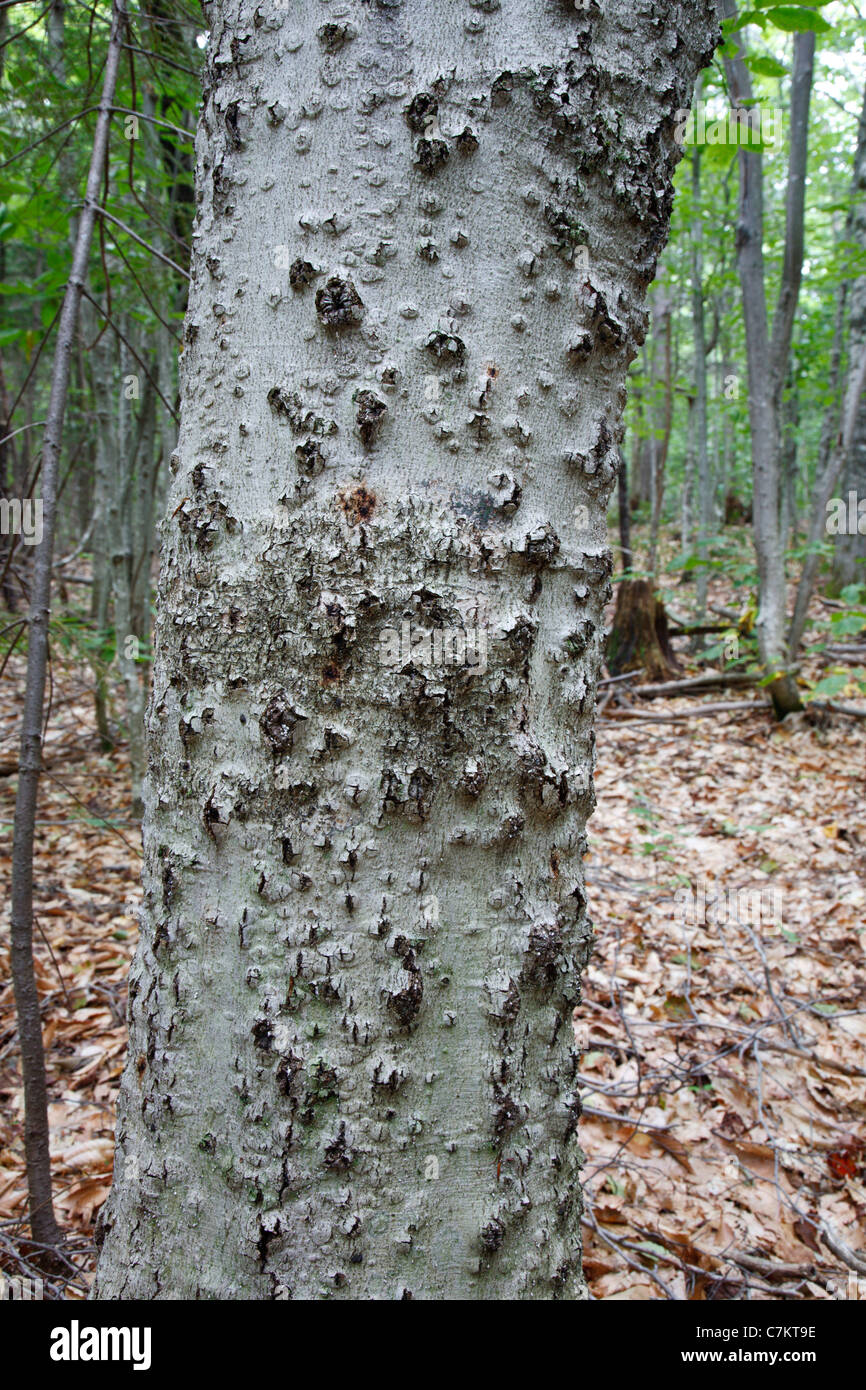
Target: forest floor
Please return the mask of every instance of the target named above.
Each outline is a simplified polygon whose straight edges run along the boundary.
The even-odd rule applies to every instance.
[[[603,715],[598,731],[597,810],[590,824],[586,880],[597,940],[576,1014],[584,1104],[585,1268],[594,1299],[820,1299],[857,1295],[851,1266],[866,1261],[866,797],[866,722],[839,715],[796,715],[777,726],[754,690],[749,709],[668,721],[719,696],[617,704]],[[47,1295],[83,1297],[94,1265],[93,1222],[110,1188],[115,1101],[125,1053],[125,980],[136,937],[140,835],[132,819],[123,746],[108,756],[95,737],[90,674],[82,663],[57,657],[36,849],[37,974],[43,1009],[57,1206],[71,1237],[69,1274],[48,1281]],[[26,1273],[22,1097],[9,962],[7,903],[0,924],[0,1271]],[[12,659],[0,692],[0,872],[9,874],[22,662]]]

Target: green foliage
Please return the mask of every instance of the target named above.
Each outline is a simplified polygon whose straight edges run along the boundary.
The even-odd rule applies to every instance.
[[[807,552],[805,542],[827,413],[838,408],[840,389],[831,367],[839,285],[866,272],[866,255],[845,236],[858,123],[866,76],[862,53],[866,24],[858,13],[834,3],[780,5],[771,0],[756,0],[721,28],[725,44],[701,77],[704,136],[714,124],[722,131],[730,106],[722,58],[741,55],[752,79],[755,106],[767,114],[780,113],[764,132],[760,150],[763,168],[764,248],[768,327],[772,326],[784,250],[789,139],[788,114],[794,35],[812,30],[817,39],[809,131],[809,170],[806,191],[804,267],[785,399],[795,401],[795,542],[786,560],[789,576],[795,576]],[[693,252],[699,228],[705,332],[711,347],[708,359],[708,448],[714,483],[712,533],[701,548],[695,540],[696,490],[692,502],[692,528],[669,572],[726,574],[739,590],[757,592],[757,575],[747,536],[742,545],[721,522],[727,492],[748,503],[752,490],[747,361],[735,242],[740,157],[737,139],[727,135],[696,145],[696,120],[678,170],[670,240],[659,262],[656,284],[671,307],[673,351],[673,417],[665,473],[663,523],[678,523],[684,487],[695,457],[688,424],[695,391],[695,354],[693,338]],[[662,350],[657,324],[651,320],[647,342],[631,370],[624,446],[634,491],[645,441],[659,437],[665,390],[659,367]],[[695,160],[700,180],[700,204],[694,202]],[[821,545],[827,559],[832,547]]]

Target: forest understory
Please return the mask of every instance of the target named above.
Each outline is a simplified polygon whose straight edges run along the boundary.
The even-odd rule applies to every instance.
[[[857,1267],[866,1203],[866,912],[866,811],[862,798],[866,720],[808,708],[778,725],[760,688],[644,701],[630,680],[601,687],[596,780],[598,807],[589,825],[588,894],[597,939],[574,1024],[582,1057],[585,1268],[592,1298],[633,1300],[840,1299]],[[95,1262],[94,1224],[111,1186],[115,1102],[126,1048],[126,974],[136,942],[141,836],[131,812],[126,745],[103,753],[94,722],[92,675],[73,650],[56,649],[37,834],[35,954],[47,1057],[56,1202],[68,1235],[64,1270],[45,1279],[45,1297],[85,1298]],[[35,1273],[27,1229],[21,1083],[6,935],[0,968],[0,1265],[8,1276]],[[16,730],[25,663],[15,655],[0,693],[0,862],[8,869],[17,764]],[[810,680],[863,665],[855,644],[842,658],[814,640],[801,670]],[[730,580],[717,574],[710,586],[710,604],[723,609],[737,602]],[[673,638],[685,675],[699,673],[685,638]],[[680,588],[675,602],[686,608],[688,589]]]

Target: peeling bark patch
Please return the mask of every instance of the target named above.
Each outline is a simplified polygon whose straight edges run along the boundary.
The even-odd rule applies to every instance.
[[[589,360],[593,349],[593,340],[591,334],[586,331],[581,331],[569,338],[566,347],[566,353],[571,363],[575,366],[582,366]]]
[[[281,1093],[288,1098],[292,1098],[296,1091],[296,1082],[303,1069],[303,1060],[290,1052],[285,1056],[281,1058],[276,1071],[275,1078],[276,1084]]]
[[[360,391],[356,397],[357,408],[356,419],[362,442],[366,448],[372,447],[382,426],[388,407],[376,394],[370,391]]]
[[[566,261],[573,262],[575,247],[588,245],[588,232],[580,220],[565,208],[553,202],[548,202],[543,210],[545,220],[554,233],[556,249]]]
[[[358,327],[363,320],[364,312],[363,303],[352,281],[333,275],[317,292],[315,302],[318,316],[323,325],[331,331]]]
[[[434,779],[424,768],[415,768],[412,772],[409,782],[407,807],[412,806],[418,819],[422,821],[428,818],[432,806],[436,784]]]
[[[417,134],[421,134],[427,130],[430,124],[436,121],[438,117],[439,106],[437,98],[431,93],[422,91],[415,96],[404,111],[404,118],[411,131]]]
[[[325,53],[334,54],[338,52],[357,35],[351,25],[331,23],[325,23],[317,31],[317,38]]]
[[[524,959],[524,978],[545,993],[550,991],[555,984],[561,959],[562,943],[560,931],[555,924],[534,924],[530,929],[528,944]]]
[[[548,565],[560,549],[560,540],[550,523],[546,523],[527,534],[524,541],[523,554],[528,563],[540,567]]]
[[[605,296],[586,281],[580,294],[581,301],[589,308],[599,341],[604,350],[612,350],[621,346],[625,337],[625,331],[621,325],[613,319],[609,311]]]
[[[338,1079],[336,1070],[320,1058],[313,1067],[309,1084],[304,1099],[304,1107],[300,1118],[302,1123],[307,1126],[314,1124],[316,1118],[315,1107],[339,1098]]]
[[[407,978],[406,984],[398,991],[390,992],[388,998],[388,1006],[403,1027],[408,1028],[413,1024],[420,1010],[423,998],[423,981],[421,971],[416,962],[414,952],[409,948],[403,958],[402,965]]]
[[[579,1121],[582,1113],[582,1102],[579,1095],[574,1095],[570,1100],[567,1107],[569,1113],[569,1117],[564,1134],[565,1143],[577,1133]]]
[[[371,519],[377,504],[377,497],[363,485],[359,485],[347,494],[341,493],[339,499],[340,506],[350,525],[354,526]]]
[[[420,137],[415,146],[415,162],[422,172],[428,175],[434,175],[447,163],[450,156],[450,151],[446,142],[439,138],[425,137]]]
[[[163,903],[166,908],[170,907],[175,896],[176,880],[171,865],[166,865],[162,873],[162,881]]]
[[[297,392],[286,389],[276,384],[268,393],[267,400],[274,414],[285,419],[295,434],[307,432],[320,436],[330,436],[337,432],[337,427],[335,421],[317,415],[313,409],[305,406]]]
[[[429,335],[424,345],[426,350],[439,361],[448,364],[458,364],[464,361],[466,353],[465,343],[457,336],[439,331],[435,331]]]
[[[483,762],[476,758],[470,758],[465,763],[463,773],[460,779],[459,788],[464,794],[474,799],[479,797],[487,781],[487,774]]]
[[[213,827],[226,824],[220,807],[214,802],[215,790],[213,788],[203,808],[203,822],[208,835],[217,843],[217,838]]]
[[[586,650],[594,634],[594,627],[588,620],[584,620],[565,640],[564,647],[569,657],[573,660],[581,658]]]
[[[289,271],[289,282],[292,289],[297,292],[301,292],[308,287],[321,272],[316,269],[313,264],[298,257],[291,265]]]
[[[243,142],[238,129],[239,103],[233,102],[226,108],[225,115],[225,123],[229,142],[234,150],[239,150],[243,147]]]
[[[536,637],[538,625],[521,613],[517,618],[512,626],[506,631],[506,639],[509,646],[522,666],[525,666],[529,659]]]
[[[371,1084],[373,1092],[384,1091],[393,1097],[407,1080],[406,1074],[402,1071],[392,1068],[388,1076],[383,1078],[380,1074],[383,1064],[380,1060],[376,1065]]]
[[[347,1142],[345,1122],[341,1122],[337,1136],[325,1147],[323,1159],[324,1166],[330,1171],[339,1173],[348,1171],[354,1160],[354,1155]]]
[[[480,1233],[480,1242],[482,1250],[488,1254],[495,1253],[502,1246],[505,1235],[505,1227],[501,1221],[494,1218],[483,1227]]]
[[[515,83],[513,72],[505,70],[494,81],[491,87],[491,106],[495,108],[506,106],[510,102]]]
[[[497,1137],[503,1138],[512,1132],[522,1123],[523,1113],[520,1106],[511,1095],[505,1092],[497,1085],[495,1089],[495,1094],[497,1103],[493,1123],[494,1132]]]
[[[260,1225],[259,1235],[256,1247],[259,1260],[259,1267],[261,1272],[264,1272],[267,1264],[269,1248],[272,1243],[278,1238],[278,1232],[267,1231]]]
[[[294,706],[285,690],[280,690],[270,699],[261,716],[259,722],[262,735],[277,757],[292,751],[294,729],[299,722],[308,718],[303,712]]]
[[[479,144],[478,138],[468,125],[458,134],[455,141],[456,147],[459,153],[464,157],[470,155],[478,148]]]
[[[298,469],[305,477],[310,478],[317,476],[324,470],[328,456],[320,442],[313,438],[309,438],[296,446],[295,453]]]

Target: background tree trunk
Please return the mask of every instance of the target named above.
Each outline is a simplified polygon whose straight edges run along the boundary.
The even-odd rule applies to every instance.
[[[835,591],[839,592],[847,585],[866,584],[866,527],[860,510],[858,529],[851,527],[836,538],[832,578]],[[855,432],[848,455],[846,474],[839,495],[848,502],[849,496],[853,491],[858,505],[866,499],[866,409],[861,402]]]
[[[707,364],[708,349],[705,326],[702,241],[703,211],[701,193],[701,149],[697,148],[691,152],[692,170],[691,276],[691,296],[695,386],[694,425],[697,501],[697,553],[702,562],[697,572],[697,615],[699,619],[705,614],[709,581],[708,546],[714,518],[714,498],[709,456],[707,407],[708,403]],[[686,550],[687,538],[684,534],[682,549]]]
[[[662,362],[660,375],[654,354],[650,394],[651,417],[653,428],[650,440],[651,513],[649,547],[647,567],[654,581],[658,566],[658,543],[664,498],[667,458],[673,421],[672,298],[664,287],[659,286],[653,295],[653,341],[658,336],[661,343]]]
[[[620,467],[617,486],[618,508],[618,523],[621,557],[621,567],[624,572],[631,569],[633,562],[633,555],[631,543],[631,523],[629,489],[628,466],[624,452],[620,449]]]
[[[788,638],[790,651],[796,655],[805,629],[809,604],[820,564],[820,543],[827,538],[827,506],[849,469],[856,469],[863,405],[864,368],[866,348],[866,275],[853,275],[839,285],[829,377],[831,401],[824,418],[814,483],[807,553],[802,566]],[[866,249],[866,97],[865,93],[860,115],[848,214],[846,218],[844,236],[854,252],[854,263],[859,267],[859,258]],[[845,582],[842,566],[860,537],[837,536],[834,541],[834,579]],[[846,312],[848,319],[846,372],[840,373],[841,349]],[[845,383],[841,401],[836,399],[839,378]]]
[[[345,6],[339,23],[321,24],[321,9],[266,10],[252,0],[219,0],[209,8],[212,31],[198,149],[198,214],[182,376],[182,423],[167,509],[149,734],[143,932],[130,983],[131,1039],[119,1113],[115,1177],[95,1289],[97,1297],[582,1298],[575,1055],[571,1018],[590,941],[581,862],[592,791],[594,693],[610,567],[604,514],[617,469],[625,372],[644,333],[643,299],[668,228],[675,120],[716,37],[707,6],[613,0],[600,11],[526,1],[388,0]],[[474,643],[462,664],[436,659],[445,633]],[[589,273],[574,252],[589,246]]]
[[[767,688],[779,717],[801,706],[795,681],[788,670],[785,551],[782,510],[781,467],[781,403],[802,271],[804,198],[807,157],[808,116],[814,51],[814,33],[794,35],[794,66],[790,112],[791,131],[786,213],[786,233],[782,275],[771,336],[768,330],[763,249],[763,162],[760,150],[741,148],[738,155],[740,179],[737,255],[746,336],[753,471],[753,528],[759,580],[759,608],[755,626],[760,658],[771,680]],[[753,105],[751,79],[745,62],[742,36],[732,35],[741,50],[724,61],[733,105],[738,110]],[[720,0],[725,18],[736,16],[736,0]]]
[[[126,17],[123,0],[114,0],[110,37],[83,209],[80,215],[71,267],[59,320],[43,442],[39,493],[43,501],[43,534],[34,566],[28,624],[28,656],[20,741],[19,772],[15,808],[11,903],[11,959],[25,1100],[25,1139],[30,1227],[34,1241],[49,1248],[61,1240],[52,1202],[47,1093],[40,1006],[32,960],[34,835],[41,764],[49,618],[60,453],[67,396],[82,290],[88,263],[101,176],[108,149],[108,131]]]
[[[837,591],[850,584],[866,582],[866,535],[859,530],[842,533],[834,541],[833,586]],[[866,98],[864,98],[859,130],[852,194],[854,201],[851,215],[847,221],[847,234],[860,247],[866,246],[866,133]],[[840,484],[839,495],[847,501],[850,492],[855,491],[858,502],[866,498],[866,404],[861,399],[855,428]],[[851,287],[848,344],[848,363],[854,366],[866,343],[866,276],[860,275]]]

